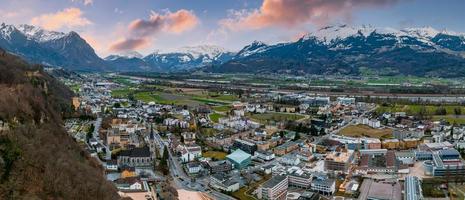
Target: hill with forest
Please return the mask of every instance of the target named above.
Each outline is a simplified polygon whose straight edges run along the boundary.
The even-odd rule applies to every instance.
[[[0,176],[0,199],[119,199],[116,188],[104,178],[103,170],[97,162],[68,135],[62,125],[62,117],[72,112],[70,101],[73,93],[56,79],[44,72],[42,66],[30,65],[16,56],[10,54],[0,48]]]

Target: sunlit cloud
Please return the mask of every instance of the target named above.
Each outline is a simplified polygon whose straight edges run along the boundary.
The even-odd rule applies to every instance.
[[[125,39],[114,42],[111,46],[110,49],[114,51],[119,51],[134,50],[142,48],[148,46],[154,36],[161,32],[172,33],[179,34],[192,29],[199,24],[199,20],[195,14],[191,11],[182,9],[175,12],[166,11],[165,13],[161,14],[156,12],[152,12],[148,20],[144,19],[137,19],[133,21],[129,24],[128,29],[129,30]]]
[[[361,7],[380,6],[390,5],[395,3],[399,0],[264,0],[260,8],[251,10],[234,10],[230,11],[230,17],[220,20],[221,25],[232,30],[253,29],[260,29],[275,26],[288,28],[310,23],[319,26],[325,25],[335,18],[343,17],[350,18],[354,10]]]
[[[87,26],[93,23],[88,19],[83,16],[83,12],[77,8],[67,8],[63,10],[55,13],[45,14],[32,18],[31,23],[34,25],[42,27],[49,30],[55,30],[63,28],[73,28]]]

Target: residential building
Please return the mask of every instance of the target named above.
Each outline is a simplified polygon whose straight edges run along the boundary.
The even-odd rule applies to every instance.
[[[233,144],[233,148],[236,149],[240,149],[249,154],[254,155],[254,153],[257,149],[257,145],[251,142],[239,139],[235,139],[234,143]]]
[[[196,145],[185,145],[180,147],[181,149],[181,158],[182,162],[189,162],[193,161],[197,158],[200,158],[202,155],[202,150],[200,146]]]
[[[201,163],[195,162],[191,162],[186,164],[187,172],[190,174],[196,174],[200,172],[202,168],[200,164]]]

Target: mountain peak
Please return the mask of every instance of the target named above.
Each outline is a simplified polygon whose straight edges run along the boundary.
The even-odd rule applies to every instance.
[[[60,32],[52,31],[48,31],[43,29],[39,27],[34,26],[25,24],[22,24],[16,27],[21,32],[29,39],[39,42],[44,42],[52,40],[59,39],[67,35],[67,34]],[[71,33],[72,32],[68,33],[71,34]]]
[[[120,53],[117,55],[110,55],[105,58],[105,60],[115,60],[120,58],[131,59],[135,58],[142,59],[143,57],[143,55],[136,51],[128,51]]]
[[[430,26],[424,26],[426,27],[416,28],[409,28],[403,29],[403,31],[414,36],[422,38],[432,38],[436,36],[436,35],[440,33],[439,31],[435,29]]]

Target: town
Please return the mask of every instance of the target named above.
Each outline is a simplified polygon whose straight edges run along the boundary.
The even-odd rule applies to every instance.
[[[98,74],[85,73],[60,79],[74,91],[73,108],[81,115],[66,120],[66,128],[71,136],[97,160],[105,170],[106,179],[114,184],[122,197],[137,199],[293,199],[306,200],[329,199],[373,199],[412,200],[434,198],[465,199],[465,169],[462,157],[465,153],[464,126],[462,99],[440,102],[429,102],[427,97],[392,98],[381,100],[376,98],[336,94],[328,95],[291,90],[251,90],[233,86],[212,84],[192,85],[188,83],[115,74]]]

